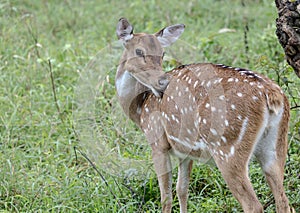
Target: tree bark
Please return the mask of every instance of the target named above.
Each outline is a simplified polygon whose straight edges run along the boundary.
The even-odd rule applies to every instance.
[[[278,10],[278,16],[279,16],[276,20],[276,34],[280,43],[284,50],[286,57],[287,62],[291,65],[295,72],[300,79],[300,12],[300,0],[275,0],[276,6]]]

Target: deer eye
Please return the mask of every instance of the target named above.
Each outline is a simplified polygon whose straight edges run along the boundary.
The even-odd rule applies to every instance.
[[[137,50],[135,51],[137,56],[142,57],[144,57],[144,53],[143,50],[139,49],[135,49]]]

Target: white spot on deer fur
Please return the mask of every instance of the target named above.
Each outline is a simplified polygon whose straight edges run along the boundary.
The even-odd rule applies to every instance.
[[[187,93],[189,90],[189,88],[187,86],[185,90]]]
[[[194,95],[193,100],[193,102],[196,102],[196,99]]]
[[[180,90],[178,93],[179,98],[180,97],[181,97],[182,94]]]
[[[206,124],[207,123],[205,118],[204,120],[203,118],[203,123]]]
[[[211,81],[208,81],[206,85],[208,87],[210,87],[211,83]]]
[[[221,136],[221,140],[225,143],[227,142],[227,140],[225,136]]]
[[[185,114],[187,114],[188,110],[187,106],[186,108],[185,106],[184,109]]]
[[[189,109],[191,112],[194,111],[192,106],[189,106]]]
[[[210,104],[208,103],[206,103],[205,107],[208,108],[210,107]]]
[[[202,119],[199,115],[198,122],[201,123],[201,119]]]
[[[198,79],[196,82],[195,80],[194,87],[195,89],[198,83]]]
[[[178,107],[176,103],[175,105],[175,109],[178,110]]]
[[[234,111],[236,108],[234,104],[232,104],[231,107]]]
[[[235,82],[238,82],[240,80],[237,78],[235,78]]]
[[[188,134],[192,134],[192,131],[189,129],[187,129]]]
[[[170,101],[170,97],[168,95],[167,99],[168,103]]]
[[[174,99],[174,96],[170,96],[171,99]]]
[[[203,86],[205,82],[206,81],[202,81],[201,84],[201,86]]]
[[[148,113],[149,112],[149,108],[147,107],[146,106],[145,111]]]
[[[190,138],[189,137],[185,137],[185,140],[188,142],[190,142]]]
[[[262,88],[264,87],[260,84],[259,83],[257,87],[261,89]]]
[[[225,126],[229,126],[229,124],[228,120],[223,121],[225,122]]]
[[[180,81],[179,77],[176,81],[178,84]]]
[[[220,95],[219,98],[221,100],[225,100],[225,96],[224,95]]]
[[[189,79],[188,83],[191,84],[191,79]]]
[[[178,86],[176,86],[175,90],[178,91]]]
[[[176,119],[176,118],[173,113],[171,116],[173,121],[174,120]]]
[[[222,150],[219,150],[220,155],[222,155],[223,157],[224,154]]]
[[[246,117],[243,121],[243,123],[239,134],[237,142],[241,142],[243,138],[247,128],[248,122],[248,117]]]
[[[241,93],[237,93],[238,96],[241,97],[244,95]]]
[[[252,86],[256,83],[254,82],[253,82],[248,83]]]
[[[258,97],[257,96],[253,96],[252,99],[254,100],[258,100]]]
[[[144,121],[143,117],[142,119],[141,117],[141,123],[145,122]]]
[[[211,111],[213,112],[217,110],[216,109],[215,107],[211,107]]]
[[[236,117],[240,120],[242,120],[242,116],[240,115],[239,115]]]
[[[212,128],[210,128],[210,132],[214,135],[217,135],[218,134],[216,130]]]
[[[235,80],[233,78],[229,78],[228,81],[229,82],[233,82]]]
[[[242,81],[247,82],[248,82],[248,79],[245,79]]]
[[[233,146],[231,146],[230,151],[230,155],[233,156],[235,151],[235,147]]]

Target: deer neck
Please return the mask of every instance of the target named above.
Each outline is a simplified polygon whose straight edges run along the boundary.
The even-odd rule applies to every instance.
[[[128,71],[124,69],[124,63],[123,63],[118,66],[115,82],[115,84],[117,92],[118,99],[123,110],[128,117],[132,120],[139,126],[140,126],[140,118],[142,106],[145,100],[149,94],[149,89],[137,81]]]

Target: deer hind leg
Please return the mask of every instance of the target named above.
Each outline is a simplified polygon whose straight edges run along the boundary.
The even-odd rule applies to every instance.
[[[254,190],[248,176],[248,160],[249,160],[247,156],[241,156],[241,154],[238,154],[233,157],[229,158],[228,161],[222,160],[217,157],[215,159],[217,166],[221,172],[223,177],[234,197],[238,200],[242,207],[244,212],[249,213],[263,213],[263,207],[257,198]],[[237,150],[236,153],[242,152],[241,150]]]
[[[178,170],[178,177],[176,189],[179,201],[180,207],[180,213],[187,213],[187,206],[188,192],[190,177],[190,175],[192,168],[193,161],[188,158],[184,158],[186,159],[180,159],[180,162]]]
[[[287,143],[288,120],[284,116],[288,116],[286,113],[280,121],[278,118],[278,116],[271,118],[270,125],[266,130],[264,134],[257,147],[256,154],[255,154],[261,166],[266,178],[267,182],[271,189],[275,199],[277,213],[287,213],[295,211],[289,207],[289,202],[285,192],[283,184],[284,174],[284,167],[286,158],[288,142]]]

